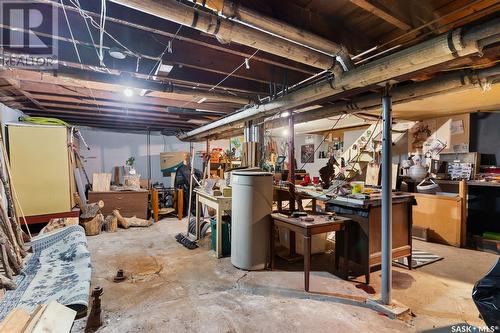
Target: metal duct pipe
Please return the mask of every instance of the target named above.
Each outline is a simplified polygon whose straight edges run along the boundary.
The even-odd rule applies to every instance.
[[[453,73],[447,74],[425,81],[401,87],[394,88],[391,92],[392,105],[395,105],[411,101],[445,93],[459,89],[469,89],[479,84],[481,80],[500,75],[500,65],[489,68],[467,73]],[[380,94],[374,93],[365,96],[359,97],[347,102],[340,102],[330,106],[303,112],[296,113],[295,118],[295,123],[301,123],[339,115],[361,112],[369,110],[379,109],[381,105]],[[270,122],[271,128],[285,127],[288,123],[287,119],[280,118]]]
[[[233,42],[245,45],[308,65],[322,69],[332,69],[337,61],[333,57],[325,54],[269,34],[255,29],[250,28],[241,24],[204,11],[200,11],[174,0],[111,0],[112,2],[171,21],[182,25],[191,27],[208,34],[216,36],[218,40],[226,43]]]
[[[296,27],[271,17],[265,16],[258,12],[243,6],[233,1],[225,0],[205,2],[204,6],[217,12],[221,12],[226,17],[231,18],[235,18],[244,23],[268,32],[282,37],[301,45],[304,45],[332,56],[338,56],[349,70],[354,67],[347,50],[343,45],[340,45],[329,40],[307,31]]]
[[[464,33],[461,27],[427,41],[413,46],[380,59],[366,64],[344,73],[340,76],[336,76],[332,81],[314,84],[291,93],[283,97],[262,105],[257,105],[233,114],[179,136],[181,140],[191,141],[205,137],[246,120],[269,115],[278,112],[292,109],[307,104],[313,103],[317,100],[330,97],[346,90],[384,82],[402,75],[407,74],[460,57],[480,52],[478,44],[480,40],[500,33],[500,18],[496,18],[482,25]],[[490,41],[494,43],[500,41],[500,37]]]

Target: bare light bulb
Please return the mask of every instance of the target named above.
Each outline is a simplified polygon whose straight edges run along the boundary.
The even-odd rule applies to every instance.
[[[123,91],[123,93],[125,96],[130,98],[131,97],[134,95],[134,91],[130,88],[125,88]]]

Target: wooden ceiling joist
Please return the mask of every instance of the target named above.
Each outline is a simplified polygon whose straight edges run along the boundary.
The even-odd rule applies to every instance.
[[[397,16],[393,13],[387,8],[380,3],[377,3],[376,0],[349,0],[354,4],[373,14],[378,17],[404,31],[410,30],[413,27],[407,23],[401,18]],[[391,7],[396,5],[394,3]]]
[[[57,96],[74,97],[93,100],[98,99],[120,102],[125,108],[129,103],[144,104],[144,109],[152,105],[156,105],[165,107],[177,107],[197,109],[203,109],[223,113],[231,112],[234,108],[231,104],[224,106],[224,104],[213,104],[208,102],[198,103],[194,101],[186,100],[180,100],[168,98],[141,96],[135,96],[127,100],[121,91],[104,91],[100,89],[96,89],[92,86],[86,87],[82,87],[55,85],[21,81],[19,86],[21,89],[34,95],[39,95],[41,91],[43,96],[49,94]]]
[[[83,120],[96,122],[97,121],[104,121],[120,123],[132,123],[160,127],[173,127],[181,129],[186,128],[192,128],[197,126],[196,124],[192,124],[185,121],[179,123],[170,121],[160,121],[156,119],[152,120],[142,119],[138,119],[134,117],[119,116],[89,112],[69,111],[64,111],[52,109],[48,109],[47,111],[42,111],[35,109],[28,109],[23,110],[26,114],[47,117],[54,116],[62,119]]]

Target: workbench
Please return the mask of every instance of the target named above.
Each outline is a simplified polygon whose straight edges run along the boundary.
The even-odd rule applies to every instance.
[[[217,258],[222,257],[222,215],[224,211],[231,210],[232,201],[232,197],[216,196],[212,195],[206,192],[202,188],[198,188],[194,190],[196,197],[195,213],[196,219],[196,239],[199,240],[200,238],[200,216],[201,204],[205,204],[207,206],[216,210],[216,228],[217,232],[216,243],[216,254]]]
[[[295,249],[295,237],[297,233],[303,236],[304,252],[304,289],[309,292],[309,284],[311,264],[311,238],[313,235],[335,231],[337,236],[337,232],[343,234],[345,242],[343,266],[341,276],[346,279],[348,278],[348,270],[349,250],[347,246],[349,238],[347,223],[351,220],[348,218],[335,216],[335,219],[329,219],[329,215],[307,215],[315,219],[312,221],[304,221],[299,218],[293,218],[278,212],[277,214],[271,214],[270,261],[270,265],[271,271],[274,267],[274,246],[275,248],[273,233],[274,235],[274,226],[285,228],[290,230],[290,257],[296,256]],[[335,255],[335,263],[336,271],[339,271],[339,257],[336,250]]]
[[[348,257],[350,265],[349,270],[355,276],[364,275],[367,285],[370,281],[370,272],[381,265],[381,196],[378,194],[366,199],[354,199],[347,197],[337,197],[332,199],[327,202],[326,207],[327,211],[333,211],[354,221],[349,224]],[[412,227],[412,207],[415,201],[413,195],[400,193],[393,193],[392,200],[392,259],[406,257],[411,264],[412,246],[412,239],[411,235]],[[344,242],[343,235],[340,233],[338,239],[336,236],[336,245],[335,252],[344,255]]]

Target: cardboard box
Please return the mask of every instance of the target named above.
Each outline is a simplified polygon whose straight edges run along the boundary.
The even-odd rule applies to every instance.
[[[160,152],[160,168],[164,176],[170,176],[170,174],[176,171],[178,167],[184,164],[188,165],[189,156],[189,152]]]

